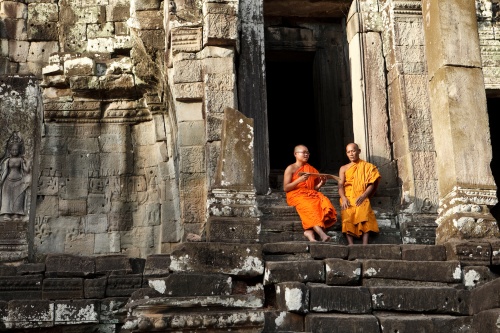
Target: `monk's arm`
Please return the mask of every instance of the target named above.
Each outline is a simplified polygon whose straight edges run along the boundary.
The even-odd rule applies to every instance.
[[[356,206],[360,206],[365,199],[370,198],[376,189],[378,185],[378,180],[379,182],[378,178],[374,183],[370,183],[365,190],[362,195],[359,196],[356,200]]]
[[[287,192],[294,190],[297,185],[302,182],[306,180],[307,180],[308,176],[307,174],[302,175],[299,177],[294,181],[292,181],[293,171],[290,167],[287,167],[287,168],[284,173],[283,184],[283,189],[286,193]]]
[[[346,209],[350,206],[349,201],[345,195],[344,182],[345,184],[345,166],[342,166],[339,171],[339,178],[340,178],[338,182],[338,192],[342,200],[341,209]]]

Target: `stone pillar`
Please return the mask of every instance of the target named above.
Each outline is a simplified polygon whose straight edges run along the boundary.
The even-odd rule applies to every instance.
[[[483,75],[482,71],[477,21],[474,1],[464,0],[423,0],[422,5],[430,94],[433,129],[437,160],[438,188],[440,199],[439,215],[437,220],[436,243],[443,243],[453,239],[466,239],[496,237],[500,236],[498,225],[487,207],[497,204],[496,189],[490,166],[492,155]]]
[[[253,118],[255,123],[254,162],[254,182],[256,190],[258,194],[265,194],[269,188],[269,175],[270,171],[269,154],[266,83],[264,70],[265,64],[265,57],[263,2],[262,0],[256,1],[245,0],[240,2],[239,16],[241,21],[240,53],[238,73],[238,108],[245,116]]]

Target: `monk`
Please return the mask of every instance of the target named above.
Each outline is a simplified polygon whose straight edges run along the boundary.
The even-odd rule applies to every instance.
[[[379,232],[377,221],[370,202],[370,198],[375,192],[381,177],[376,166],[359,158],[361,150],[356,143],[349,143],[346,147],[346,153],[351,163],[344,165],[340,168],[339,175],[338,190],[340,197],[342,224],[342,231],[346,236],[349,245],[353,245],[353,237],[359,238],[362,237],[362,244],[368,244],[369,236],[369,232]]]
[[[337,220],[337,212],[328,198],[318,190],[327,182],[326,177],[318,177],[309,175],[308,173],[318,173],[318,170],[309,164],[308,161],[310,154],[307,147],[303,145],[299,145],[294,148],[294,153],[296,161],[285,169],[283,183],[283,188],[286,193],[287,204],[295,207],[301,219],[305,237],[312,242],[316,241],[315,234],[319,235],[321,241],[326,242],[332,238],[325,233],[326,228],[331,227]],[[306,174],[298,174],[306,171]]]

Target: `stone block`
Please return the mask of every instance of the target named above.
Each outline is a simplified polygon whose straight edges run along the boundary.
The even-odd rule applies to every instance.
[[[498,278],[490,282],[484,284],[470,291],[470,310],[471,314],[477,314],[483,311],[492,309],[500,307],[500,280]]]
[[[453,333],[460,332],[467,327],[470,327],[472,323],[472,317],[453,316],[449,315],[415,314],[376,313],[375,315],[383,328],[382,332],[412,332],[417,328],[423,332],[430,333]],[[478,333],[482,331],[474,331]]]
[[[175,62],[174,67],[174,83],[202,82],[202,71],[201,73],[202,65],[201,60],[183,60]]]
[[[161,294],[171,297],[203,296],[220,295],[230,295],[232,290],[232,280],[229,276],[221,274],[187,273],[175,273],[162,278],[148,278],[148,286]]]
[[[171,262],[170,255],[168,254],[157,254],[153,255],[149,255],[146,259],[144,271],[144,277],[159,277],[169,275],[170,271],[169,267]]]
[[[357,245],[349,246],[349,253],[348,260],[361,259],[376,259],[397,260],[401,259],[401,245],[377,244],[369,244],[367,245]]]
[[[322,244],[318,244],[312,243],[309,245],[310,249],[311,256],[316,259],[335,258],[347,259],[349,250],[346,246],[338,245]]]
[[[127,275],[112,275],[108,277],[106,289],[106,297],[119,297],[130,296],[135,291],[142,287],[142,274],[131,274]]]
[[[15,329],[20,328],[24,329],[29,328],[46,328],[54,326],[54,305],[52,301],[38,300],[14,300],[9,302],[8,307],[8,316],[4,319],[5,328],[10,329]]]
[[[45,271],[45,264],[43,263],[24,263],[17,267],[17,275],[28,275],[43,274]]]
[[[223,113],[226,107],[236,107],[237,100],[235,90],[217,90],[205,89],[204,92],[205,109],[204,110],[207,115],[216,113]]]
[[[68,300],[66,301],[54,301],[54,325],[71,325],[95,323],[99,323],[99,313],[100,309],[98,300]]]
[[[4,301],[19,300],[26,299],[31,300],[42,299],[42,285],[43,275],[39,274],[34,275],[18,276],[0,276],[0,300]]]
[[[58,200],[59,205],[59,212],[61,216],[83,216],[87,214],[87,202],[84,200],[68,200],[60,199],[62,200]]]
[[[204,87],[202,82],[192,82],[188,83],[180,83],[174,84],[174,96],[177,101],[186,102],[194,102],[202,100],[203,96],[203,87]]]
[[[443,244],[446,246],[447,258],[449,260],[457,260],[464,266],[471,265],[475,266],[482,265],[487,266],[491,265],[491,244],[487,242],[479,241],[450,241]]]
[[[107,284],[107,277],[105,276],[106,277],[94,278],[85,279],[83,280],[84,292],[84,298],[92,299],[101,299],[105,297],[105,295]]]
[[[163,19],[164,19],[162,10],[143,10],[141,11],[136,11],[131,24],[131,27],[141,30],[163,30]]]
[[[33,23],[28,25],[27,34],[28,39],[32,41],[41,41],[46,42],[47,40],[56,41],[58,40],[58,34],[59,32],[57,24],[58,23],[50,22],[48,23]]]
[[[59,178],[59,192],[60,198],[68,200],[80,200],[85,199],[88,195],[88,177],[85,175],[80,175],[83,177]]]
[[[241,276],[257,276],[264,273],[264,264],[262,260],[261,245],[257,244],[201,243],[181,243],[175,248],[171,254],[171,259],[170,270],[174,272],[184,271],[185,272],[193,272],[220,273]]]
[[[208,242],[221,242],[254,243],[259,242],[260,226],[260,221],[256,218],[232,217],[222,217],[210,216],[207,221],[206,236]]]
[[[498,333],[500,332],[500,328],[498,324],[498,319],[500,316],[500,309],[490,309],[492,310],[487,310],[479,313],[474,316],[472,322],[472,332],[479,332]]]
[[[309,290],[304,283],[297,282],[284,282],[275,284],[275,309],[283,311],[304,314],[309,312]]]
[[[265,311],[265,324],[263,332],[304,332],[304,316],[300,314],[293,313],[284,311]]]
[[[360,332],[381,333],[380,328],[376,316],[365,314],[359,314],[355,315],[351,314],[338,314],[334,313],[330,314],[318,314],[315,313],[309,314],[305,317],[305,332],[318,332],[341,333],[348,331],[349,332]]]
[[[416,281],[427,281],[451,283],[457,283],[461,281],[461,266],[459,261],[452,260],[448,261],[434,261],[430,262],[422,261],[383,260],[372,260],[368,259],[363,261],[363,278],[387,278]]]
[[[417,286],[401,286],[399,287],[370,287],[369,290],[372,295],[372,306],[374,311],[419,312],[424,312],[436,314],[469,315],[469,298],[466,291],[456,289],[451,287]]]
[[[290,262],[266,262],[265,266],[264,285],[268,285],[283,282],[287,282],[291,281],[298,282],[325,282],[325,270],[323,261],[305,260],[304,261]]]
[[[356,313],[360,314],[365,313],[371,313],[372,309],[371,300],[372,296],[367,288],[363,287],[326,286],[321,284],[312,283],[308,284],[310,295],[309,310],[312,312],[329,312]]]
[[[492,272],[489,267],[485,266],[467,266],[462,269],[463,278],[463,282],[464,286],[468,289],[472,289],[485,284],[499,277],[499,275]]]
[[[45,275],[48,277],[84,277],[95,273],[95,258],[83,256],[70,255],[62,254],[48,254],[45,260],[46,270]]]
[[[304,253],[308,253],[312,244],[305,243],[287,242],[283,242],[281,243],[267,243],[263,244],[263,253],[268,254],[287,254]]]
[[[42,293],[42,299],[50,300],[65,299],[80,299],[84,297],[83,288],[83,278],[46,278],[43,280]]]
[[[95,258],[95,270],[96,274],[103,274],[108,275],[110,274],[115,275],[119,275],[128,274],[132,273],[132,269],[131,265],[130,260],[127,256],[119,254],[114,255],[109,255],[99,256]]]
[[[111,298],[107,298],[100,301],[100,320],[102,323],[115,324],[120,324],[126,322],[127,313],[121,310],[126,306],[129,299],[126,297],[115,297]]]
[[[238,38],[238,30],[237,7],[231,3],[214,3],[208,2],[203,4],[204,20],[203,39],[203,43],[205,46],[212,45],[235,45],[236,41]]]
[[[193,28],[189,27],[176,27],[171,30],[171,51],[174,55],[180,52],[199,52],[202,48],[202,28],[198,27]]]
[[[325,274],[326,272],[325,283],[328,285],[356,285],[360,283],[361,279],[362,270],[362,266],[361,262],[357,260],[349,261],[337,258],[329,258],[324,260],[325,266]]]
[[[7,17],[12,18],[21,19],[26,17],[26,13],[30,14],[34,14],[29,10],[33,8],[34,7],[28,5],[24,3],[20,3],[13,1],[5,1],[0,4],[0,13],[1,11],[3,17]],[[41,7],[44,8],[44,6]]]
[[[401,246],[402,254],[402,260],[411,261],[446,261],[446,249],[444,245],[427,245],[409,244],[405,244]]]
[[[110,21],[118,22],[122,21],[126,21],[130,16],[130,8],[129,3],[120,3],[122,4],[117,4],[113,6],[106,6],[106,18]]]

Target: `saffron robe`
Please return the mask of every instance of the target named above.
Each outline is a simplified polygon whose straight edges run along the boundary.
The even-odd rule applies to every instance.
[[[315,226],[321,226],[323,229],[331,227],[337,220],[337,213],[334,207],[328,198],[323,194],[313,189],[319,180],[317,177],[309,177],[307,181],[299,183],[293,191],[286,192],[287,205],[294,206],[301,219],[304,230],[312,229]],[[318,173],[317,169],[306,163],[305,165],[296,170],[292,177],[292,181],[296,180],[299,177],[298,172]]]
[[[350,206],[346,209],[341,210],[342,224],[342,232],[359,238],[362,234],[370,231],[375,232],[379,232],[377,221],[370,202],[369,198],[365,199],[360,206],[356,206],[356,199],[363,194],[367,187],[379,180],[381,176],[376,166],[363,160],[358,160],[358,163],[353,163],[349,169],[345,171],[344,189],[346,198],[349,200]],[[342,205],[342,198],[339,203]]]

